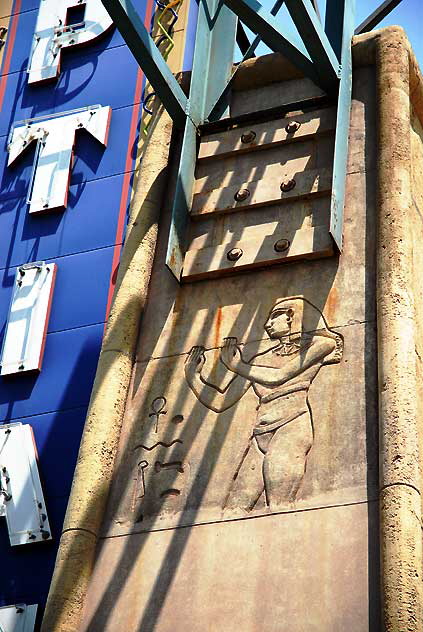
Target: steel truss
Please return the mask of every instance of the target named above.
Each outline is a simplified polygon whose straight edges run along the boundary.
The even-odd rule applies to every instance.
[[[245,59],[253,56],[258,43],[262,41],[274,51],[278,51],[338,102],[330,218],[330,232],[340,252],[342,249],[343,216],[348,148],[348,139],[352,84],[352,64],[351,41],[353,35],[368,31],[375,27],[402,0],[386,0],[358,28],[354,28],[355,0],[327,0],[325,24],[321,23],[316,0],[277,0],[270,13],[256,0],[200,0],[190,91],[187,98],[139,17],[130,0],[101,0],[157,95],[172,118],[176,126],[184,130],[172,216],[166,263],[179,281],[186,247],[185,241],[193,192],[199,126],[221,119],[227,108],[227,100],[233,74],[234,47],[237,40]],[[275,17],[284,3],[301,38],[294,38]],[[255,40],[250,44],[241,23],[257,34]]]

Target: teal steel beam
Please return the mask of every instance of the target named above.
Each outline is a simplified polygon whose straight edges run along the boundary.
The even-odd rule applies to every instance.
[[[178,280],[180,280],[185,252],[190,209],[193,197],[195,167],[197,152],[197,126],[204,122],[208,113],[226,85],[232,73],[232,69],[238,18],[219,0],[201,0],[199,7],[196,38],[191,79],[188,114],[183,139],[173,206],[166,258],[166,265]]]
[[[288,33],[282,33],[280,25],[274,17],[267,11],[262,6],[257,0],[224,0],[225,4],[254,32],[274,51],[282,53],[285,57],[295,65],[308,77],[318,82],[319,78],[314,65],[303,46],[301,42]]]
[[[213,106],[208,117],[209,122],[220,120],[229,103],[229,97],[231,92],[233,81],[240,66],[238,65],[235,70],[226,86]],[[242,51],[244,56],[242,62],[255,56],[255,51],[261,40],[260,36],[256,36],[253,41],[245,51]],[[276,16],[283,4],[285,0],[276,0],[276,1],[271,10],[271,15]]]
[[[343,34],[344,14],[345,0],[326,0],[325,27],[325,32],[329,40],[339,62],[341,62],[342,48]]]
[[[236,42],[243,56],[249,51],[251,45],[244,28],[240,21],[238,23],[236,37]],[[1,49],[1,43],[0,46]]]
[[[186,119],[187,99],[181,88],[145,27],[130,0],[102,0],[103,4],[144,73],[164,106],[173,120],[176,126],[183,128]]]
[[[348,143],[350,124],[352,85],[352,54],[351,41],[354,34],[355,0],[343,0],[344,4],[342,32],[341,67],[341,75],[338,102],[333,169],[333,176],[331,200],[330,225],[330,232],[339,250],[342,251],[343,241],[343,219],[345,199],[346,179],[348,152]]]
[[[382,4],[363,21],[355,30],[355,34],[358,35],[372,30],[376,26],[397,6],[398,6],[401,0],[385,0]]]
[[[250,58],[254,56],[255,51],[259,44],[260,44],[261,40],[260,36],[257,35],[244,55],[243,61]],[[275,17],[284,3],[285,0],[277,0],[270,11],[271,15]]]
[[[320,12],[317,0],[310,0],[313,6],[315,11],[316,11],[317,17],[321,20]]]
[[[329,93],[338,91],[339,79],[340,72],[338,59],[324,30],[321,24],[315,9],[309,0],[285,0],[286,6],[308,52],[310,57],[314,63],[318,76],[318,83]]]

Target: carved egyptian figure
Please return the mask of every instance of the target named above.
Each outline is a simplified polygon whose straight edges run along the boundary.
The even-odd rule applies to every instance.
[[[201,373],[205,360],[204,347],[194,347],[189,354],[185,366],[185,373],[188,384],[200,402],[216,413],[222,412],[237,403],[251,386],[258,398],[257,412],[252,434],[234,478],[224,508],[250,511],[264,492],[265,501],[271,511],[276,511],[281,505],[294,501],[305,472],[307,457],[313,443],[313,419],[308,397],[309,387],[323,365],[339,362],[342,356],[343,342],[341,336],[328,328],[323,316],[317,308],[301,297],[279,299],[271,310],[264,328],[271,341],[275,341],[275,345],[245,361],[236,338],[225,338],[220,357],[227,370],[234,374],[234,379],[222,390],[204,380]],[[313,323],[313,328],[306,333],[304,323],[306,311],[308,323]]]

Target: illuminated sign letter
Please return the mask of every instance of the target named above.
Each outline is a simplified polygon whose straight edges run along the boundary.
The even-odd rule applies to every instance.
[[[106,147],[111,114],[111,107],[97,105],[79,110],[55,114],[50,117],[42,117],[14,124],[9,138],[8,149],[9,153],[8,166],[12,165],[21,154],[30,146],[33,141],[37,141],[36,152],[27,201],[30,206],[29,212],[34,213],[66,207],[76,130],[84,129]]]
[[[57,78],[60,73],[61,49],[92,42],[111,27],[113,23],[102,3],[101,0],[41,0],[32,47],[28,69],[29,79],[29,84],[35,84],[47,80]],[[85,5],[84,20],[77,24],[67,24],[68,10],[74,7],[79,7]]]
[[[37,464],[37,453],[31,426],[18,422],[0,425],[0,440],[2,448],[0,456],[0,515],[5,517],[9,533],[9,537],[11,546],[23,545],[52,539]],[[3,622],[0,617],[0,629]]]

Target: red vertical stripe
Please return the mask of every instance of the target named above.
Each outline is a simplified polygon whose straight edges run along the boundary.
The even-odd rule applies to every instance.
[[[139,68],[137,74],[134,96],[134,105],[132,111],[125,166],[125,171],[121,194],[114,249],[106,310],[105,318],[106,322],[109,314],[117,277],[122,246],[122,242],[125,224],[126,210],[128,203],[133,161],[132,153],[137,133],[137,129],[140,115],[142,90],[144,75],[143,71]],[[153,5],[154,0],[148,0],[145,15],[144,24],[148,30],[151,22]]]
[[[21,6],[21,0],[15,0],[13,11],[14,15],[11,17],[9,30],[6,42],[6,51],[3,64],[2,75],[0,78],[0,110],[2,109],[10,66],[17,30],[18,21],[20,16],[19,13]]]

